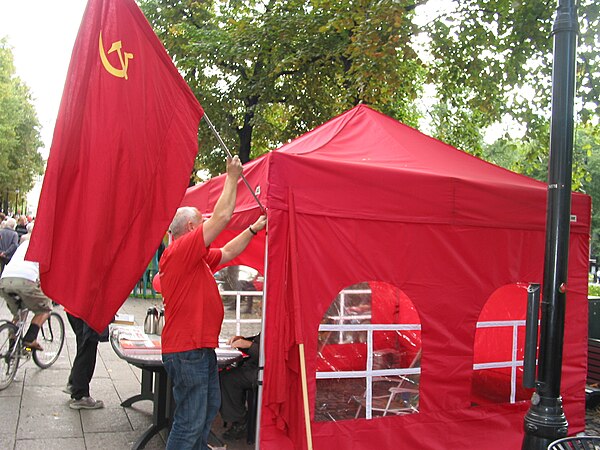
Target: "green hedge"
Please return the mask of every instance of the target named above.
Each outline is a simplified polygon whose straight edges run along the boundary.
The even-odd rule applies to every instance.
[[[600,296],[600,285],[598,284],[589,284],[588,287],[588,296]]]

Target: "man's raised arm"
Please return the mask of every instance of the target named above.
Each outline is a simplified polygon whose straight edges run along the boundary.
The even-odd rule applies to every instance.
[[[264,214],[258,218],[256,222],[230,241],[221,249],[222,253],[220,264],[224,264],[236,257],[244,250],[255,235],[266,226],[266,216]]]
[[[237,184],[242,172],[242,164],[237,155],[232,158],[227,158],[227,175],[222,192],[215,206],[212,216],[204,223],[203,228],[204,241],[206,246],[210,245],[227,225],[231,219],[235,206],[237,190]]]

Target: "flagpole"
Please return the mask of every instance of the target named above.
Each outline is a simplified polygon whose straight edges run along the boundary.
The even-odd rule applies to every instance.
[[[230,158],[234,158],[232,154],[224,142],[214,126],[210,120],[206,113],[204,113],[203,118],[217,139],[221,146],[225,151]],[[263,214],[266,214],[266,210],[249,184],[243,173],[242,172],[241,177],[249,191],[252,195],[257,203]]]

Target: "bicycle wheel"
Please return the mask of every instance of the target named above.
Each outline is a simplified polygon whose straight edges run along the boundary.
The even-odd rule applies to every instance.
[[[14,337],[17,331],[17,327],[8,321],[0,325],[0,391],[6,388],[13,382],[19,363],[19,350],[14,348]]]
[[[47,368],[54,364],[59,357],[64,344],[65,334],[65,329],[64,322],[61,316],[55,312],[51,312],[50,316],[44,323],[40,329],[37,340],[40,344],[43,350],[34,350],[32,356],[34,363],[39,367],[43,369]]]

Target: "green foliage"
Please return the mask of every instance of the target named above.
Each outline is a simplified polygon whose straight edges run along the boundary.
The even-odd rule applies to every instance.
[[[0,169],[0,193],[19,191],[23,193],[28,192],[33,186],[35,176],[43,173],[43,159],[37,150],[41,145],[39,130],[39,124],[28,88],[15,74],[12,52],[5,39],[0,39]]]
[[[537,170],[538,161],[547,157],[548,140],[547,131],[550,114],[552,58],[553,48],[552,29],[556,13],[557,2],[542,0],[515,1],[497,0],[463,0],[452,4],[443,15],[427,24],[425,30],[431,41],[432,62],[428,67],[428,81],[436,86],[439,103],[444,106],[441,115],[437,110],[438,122],[451,122],[439,129],[437,137],[447,139],[449,127],[455,134],[449,142],[472,153],[479,154],[481,141],[477,139],[477,131],[507,117],[526,126],[525,140],[529,145],[527,161],[533,165],[532,170]],[[578,1],[581,30],[579,38],[577,83],[579,88],[576,95],[580,98],[579,113],[583,123],[600,112],[598,104],[600,79],[598,44],[598,4],[593,0]]]
[[[582,183],[582,191],[588,194],[592,197],[592,220],[591,243],[591,256],[600,257],[600,125],[595,125],[589,124],[577,130],[575,137],[576,147],[580,149],[580,154],[586,154],[586,176]]]
[[[482,130],[506,117],[526,125],[526,133],[514,163],[521,172],[536,176],[546,172],[553,42],[552,30],[557,4],[546,0],[469,0],[436,3],[443,5],[443,12],[423,19],[415,13],[427,0],[165,0],[140,0],[142,8],[189,84],[229,147],[238,151],[244,161],[257,156],[302,133],[361,102],[367,104],[412,126],[417,126],[425,86],[435,91],[434,105],[428,108],[426,120],[435,137],[476,155],[484,155]],[[578,113],[583,123],[598,115],[600,60],[598,52],[599,6],[595,0],[580,0],[578,4],[581,29],[579,40],[577,81]],[[197,165],[216,173],[224,170],[223,153],[205,127],[201,127],[200,145],[203,150]],[[584,178],[581,166],[577,166],[574,181]]]
[[[600,285],[596,284],[588,284],[588,296],[600,296]]]
[[[545,182],[547,177],[549,154],[548,148],[550,142],[549,125],[538,133],[540,139],[524,140],[512,140],[508,138],[502,138],[490,145],[484,146],[481,156],[488,161],[500,166]],[[599,126],[588,123],[577,127],[575,133],[572,160],[573,169],[572,178],[572,190],[591,193],[593,179],[600,178],[600,164],[595,163],[596,158],[600,157]],[[600,184],[598,194],[600,200]]]
[[[589,123],[580,125],[575,129],[574,138],[573,157],[572,190],[586,193],[592,197],[591,256],[600,257],[600,125]],[[528,141],[503,138],[488,146],[484,146],[482,156],[486,160],[500,166],[516,172],[524,174],[546,183],[547,179],[548,157],[549,127],[546,127],[545,133],[541,135],[542,143],[536,140]]]

